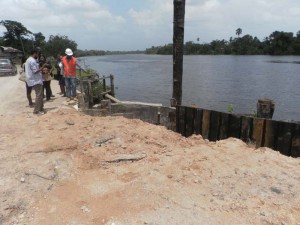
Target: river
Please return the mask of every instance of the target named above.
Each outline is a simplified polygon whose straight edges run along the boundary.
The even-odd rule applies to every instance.
[[[284,120],[295,120],[300,121],[300,91],[299,87],[300,81],[300,56],[184,56],[183,89],[183,105],[188,105],[195,104],[199,107],[204,108],[227,112],[229,104],[233,104],[234,113],[251,114],[256,111],[256,104],[258,99],[267,98],[274,100],[276,105],[273,119]],[[172,93],[172,56],[148,55],[113,55],[109,56],[85,57],[80,58],[80,63],[88,66],[96,70],[102,75],[115,74],[116,95],[120,100],[141,101],[146,102],[161,103],[168,106]]]

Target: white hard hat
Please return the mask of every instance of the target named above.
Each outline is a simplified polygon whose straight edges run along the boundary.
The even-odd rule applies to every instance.
[[[68,47],[65,51],[65,54],[69,56],[72,56],[73,55],[73,51],[69,48]]]

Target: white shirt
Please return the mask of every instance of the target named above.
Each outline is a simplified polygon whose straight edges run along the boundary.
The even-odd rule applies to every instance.
[[[27,85],[30,87],[34,86],[38,84],[43,84],[42,77],[42,75],[40,71],[39,70],[39,66],[36,60],[36,59],[31,56],[26,60],[25,66],[25,70],[27,81]]]
[[[63,63],[61,62],[58,64],[61,71],[60,74],[63,75],[64,75],[63,67]]]

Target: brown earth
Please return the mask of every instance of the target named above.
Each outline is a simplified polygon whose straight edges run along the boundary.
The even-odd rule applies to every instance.
[[[66,105],[63,98],[58,97],[52,102],[46,103],[47,114],[42,116],[33,116],[30,108],[26,108],[25,85],[14,77],[1,77],[0,114],[0,224],[55,225],[154,224],[267,224],[300,224],[300,159],[289,158],[267,148],[254,149],[239,140],[230,139],[214,143],[203,140],[201,136],[185,138],[162,127],[151,125],[138,120],[130,120],[120,117],[93,118],[76,111],[73,107]],[[53,81],[52,88],[57,91],[58,84]]]

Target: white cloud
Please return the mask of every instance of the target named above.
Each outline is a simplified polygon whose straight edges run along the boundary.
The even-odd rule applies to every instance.
[[[138,11],[133,8],[131,8],[128,12],[129,16],[133,19],[134,23],[138,25],[143,27],[146,26],[155,26],[164,24],[168,23],[172,21],[172,18],[169,16],[172,15],[173,5],[171,1],[150,0],[150,2],[151,8],[139,11]]]
[[[59,9],[66,11],[70,11],[69,12],[74,10],[85,11],[90,11],[99,10],[101,7],[97,1],[91,0],[52,0],[52,4]]]
[[[133,49],[155,45],[161,45],[172,41],[173,19],[173,0],[120,0],[120,8],[114,1],[88,0],[0,0],[1,11],[0,20],[11,20],[18,21],[33,32],[41,32],[47,37],[51,34],[63,34],[78,42],[80,48],[88,47],[111,49]],[[298,23],[300,19],[300,0],[186,0],[185,41],[195,41],[198,36],[201,42],[209,42],[215,39],[228,39],[235,35],[235,31],[238,27],[242,28],[244,34],[249,34],[262,39],[276,30],[282,30],[296,33],[300,29]],[[4,29],[0,27],[0,34]]]

